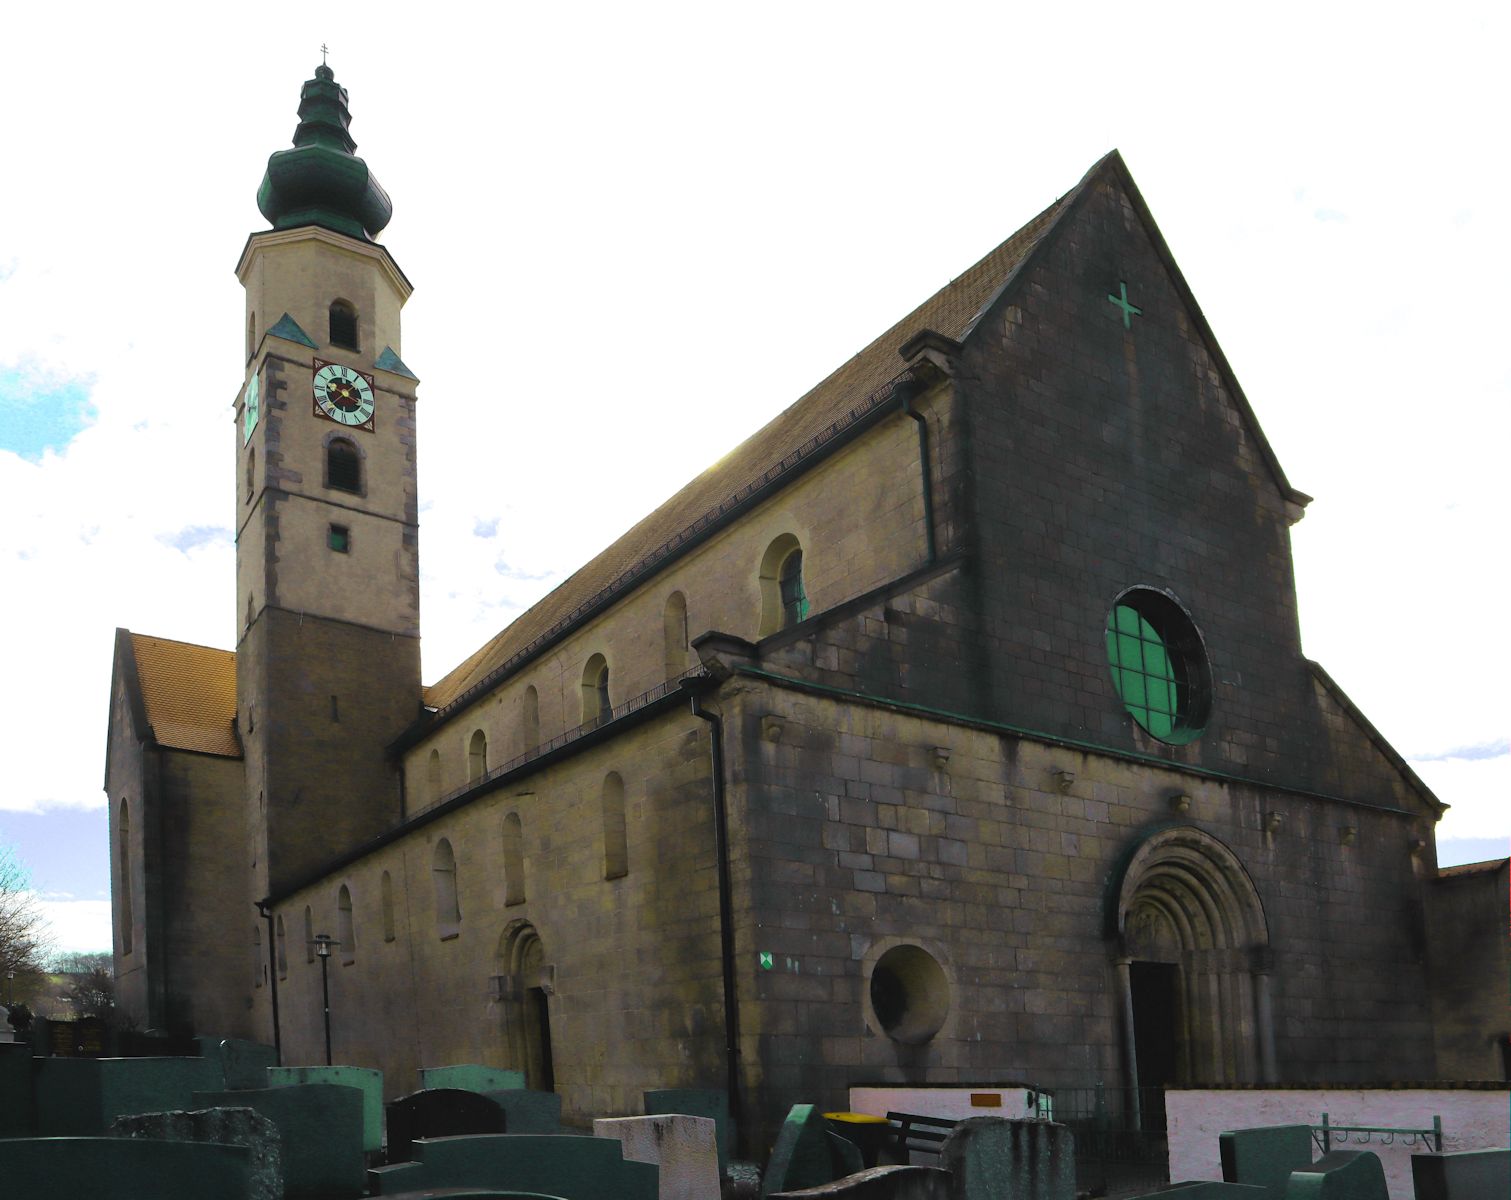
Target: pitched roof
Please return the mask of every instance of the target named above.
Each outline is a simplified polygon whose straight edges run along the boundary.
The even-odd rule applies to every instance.
[[[1040,213],[995,249],[900,320],[743,443],[681,489],[424,693],[426,704],[442,709],[470,691],[507,674],[513,660],[521,660],[536,642],[548,640],[554,632],[610,600],[629,579],[638,578],[649,561],[672,556],[695,525],[701,527],[743,489],[777,469],[815,439],[822,439],[835,425],[846,425],[868,407],[868,400],[904,371],[898,349],[917,333],[930,329],[958,341],[966,336],[1078,191],[1079,187]]]
[[[236,661],[235,652],[133,633],[130,637],[147,718],[159,746],[237,758],[243,754],[234,727],[236,712]]]
[[[1438,878],[1462,877],[1499,872],[1507,867],[1508,859],[1503,858],[1473,863],[1438,868]]]

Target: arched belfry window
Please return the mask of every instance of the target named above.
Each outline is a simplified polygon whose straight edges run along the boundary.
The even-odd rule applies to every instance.
[[[593,724],[604,724],[612,718],[612,707],[609,695],[609,668],[604,655],[594,653],[585,666],[581,684],[582,702],[582,723],[586,725]]]
[[[354,351],[359,350],[357,313],[355,307],[347,301],[338,299],[329,306],[329,344]]]
[[[253,312],[248,314],[247,327],[247,338],[246,357],[249,362],[256,350],[256,314]]]
[[[811,612],[804,577],[804,557],[802,546],[794,534],[786,533],[773,540],[763,556],[760,568],[760,585],[762,605],[759,635],[764,637],[805,620]]]
[[[333,438],[326,446],[326,485],[330,488],[359,494],[363,492],[362,462],[359,450],[354,443],[344,438]]]
[[[458,936],[460,922],[459,893],[455,856],[449,840],[442,838],[436,844],[433,854],[432,869],[435,897],[437,931],[443,939]]]

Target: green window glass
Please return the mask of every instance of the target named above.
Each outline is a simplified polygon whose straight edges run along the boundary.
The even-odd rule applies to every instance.
[[[1170,744],[1185,744],[1199,736],[1205,723],[1209,689],[1205,655],[1198,636],[1183,611],[1169,598],[1153,590],[1136,589],[1122,597],[1109,614],[1105,632],[1107,653],[1115,687],[1130,716],[1151,736]]]
[[[809,608],[802,577],[802,549],[794,549],[782,562],[779,579],[780,594],[783,613],[783,627],[790,626],[807,618]]]

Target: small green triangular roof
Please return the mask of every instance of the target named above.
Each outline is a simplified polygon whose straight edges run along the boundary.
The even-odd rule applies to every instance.
[[[418,378],[403,362],[390,346],[386,346],[374,364],[374,368],[383,370],[409,378],[418,382]]]
[[[318,349],[317,344],[309,337],[286,311],[281,317],[267,332],[268,336],[274,336],[302,344],[312,349]]]

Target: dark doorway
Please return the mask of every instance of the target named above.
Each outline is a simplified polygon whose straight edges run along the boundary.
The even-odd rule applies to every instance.
[[[1164,1086],[1177,1080],[1177,1024],[1178,968],[1174,963],[1135,962],[1130,965],[1136,1059],[1145,1129],[1165,1129]]]
[[[525,991],[525,1031],[528,1047],[527,1074],[527,1086],[534,1090],[554,1092],[554,1074],[547,993],[541,987],[531,987]]]

